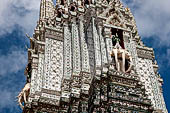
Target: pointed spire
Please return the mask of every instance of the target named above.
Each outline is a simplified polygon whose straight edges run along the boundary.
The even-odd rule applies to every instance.
[[[41,0],[40,7],[40,18],[41,20],[52,17],[54,16],[54,12],[55,8],[54,5],[53,0]]]

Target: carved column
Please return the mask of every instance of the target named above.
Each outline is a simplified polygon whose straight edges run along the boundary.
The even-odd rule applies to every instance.
[[[37,99],[35,97],[37,89],[38,83],[37,85],[36,79],[37,81],[38,67],[38,55],[32,54],[32,64],[31,68],[32,66],[31,77],[31,86],[30,93],[29,97],[30,95],[29,102],[33,102],[31,101]]]
[[[71,31],[72,35],[72,44],[73,60],[73,66],[72,81],[72,92],[71,92],[73,97],[79,98],[80,94],[80,78],[81,80],[80,75],[81,68],[80,59],[80,45],[79,38],[78,27],[76,23],[76,20],[74,20],[72,24],[72,33]]]
[[[112,48],[113,50],[112,40],[110,36],[111,36],[111,33],[110,28],[105,27],[104,30],[105,37],[106,43],[107,53],[108,63],[110,64],[112,60],[111,56]]]
[[[101,52],[100,48],[101,44],[100,46],[100,41],[99,37],[98,30],[95,23],[95,18],[92,18],[92,22],[93,32],[94,48],[95,52],[94,50],[95,62],[95,66],[97,79],[100,79],[101,73]]]
[[[64,101],[68,102],[70,99],[70,85],[72,73],[72,48],[71,43],[72,45],[71,40],[71,33],[70,29],[71,30],[68,25],[68,24],[67,22],[64,26],[64,54],[63,52],[64,56],[64,74],[62,88],[62,101]]]
[[[106,75],[108,70],[107,66],[108,64],[107,52],[106,48],[107,50],[106,45],[104,38],[102,34],[102,27],[103,26],[99,25],[99,34],[101,46],[101,54],[102,68],[103,66],[102,70],[102,74]]]
[[[82,75],[81,85],[81,89],[83,94],[88,94],[89,92],[89,90],[91,82],[92,77],[90,73],[90,68],[89,59],[89,55],[87,45],[87,43],[85,39],[85,34],[84,27],[83,18],[80,19],[79,29],[80,37],[81,41],[80,39],[81,45],[81,62],[82,70],[81,77]]]

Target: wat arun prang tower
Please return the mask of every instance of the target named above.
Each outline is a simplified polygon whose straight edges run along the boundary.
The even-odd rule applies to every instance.
[[[28,50],[28,65],[25,71],[25,75],[27,76],[27,82],[19,96],[19,102],[22,102],[21,107],[23,103],[23,113],[37,113],[41,112],[56,113],[168,113],[165,104],[162,92],[162,85],[163,81],[157,71],[158,67],[154,58],[154,54],[153,49],[145,46],[142,42],[138,34],[136,24],[133,16],[129,8],[124,8],[119,0],[57,0],[56,7],[51,0],[41,0],[40,9],[40,17],[36,28],[32,38],[30,36],[30,42],[31,46]]]

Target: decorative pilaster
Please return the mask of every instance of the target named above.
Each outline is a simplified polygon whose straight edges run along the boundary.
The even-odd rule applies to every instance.
[[[49,38],[46,38],[45,56],[45,72],[43,80],[43,84],[42,97],[41,102],[46,102],[45,98],[54,99],[50,101],[50,102],[54,104],[59,105],[60,97],[61,87],[63,75],[63,43],[64,42]]]
[[[72,85],[72,90],[71,92],[73,97],[77,97],[77,99],[80,95],[80,73],[81,69],[80,58],[80,43],[79,41],[80,37],[79,39],[78,27],[75,21],[72,23],[72,33],[71,31],[72,35],[72,44],[73,60],[73,67],[72,78],[72,82],[71,87]]]
[[[72,74],[72,47],[71,43],[72,44],[70,28],[69,28],[68,24],[65,24],[64,27],[64,54],[63,52],[64,56],[64,74],[62,86],[62,101],[64,101],[68,102],[70,99],[70,85],[71,79],[70,81]]]
[[[101,54],[102,68],[102,74],[105,75],[107,74],[108,69],[107,65],[108,65],[107,50],[106,45],[104,38],[102,34],[102,26],[99,26],[99,32],[101,47]]]
[[[86,31],[86,38],[85,36],[87,43],[89,57],[90,71],[93,76],[95,75],[95,69],[94,71],[95,65],[95,57],[94,48],[94,44],[93,33],[92,22],[90,21],[89,25]]]
[[[93,32],[94,48],[95,63],[96,74],[96,78],[99,79],[100,79],[101,73],[101,61],[102,63],[101,58],[101,50],[100,45],[101,47],[100,42],[99,36],[95,22],[95,18],[92,18],[92,22]]]
[[[38,64],[38,68],[37,81],[36,80],[37,85],[36,92],[40,94],[41,94],[42,86],[42,82],[44,74],[44,54],[40,53],[39,54],[39,59]]]
[[[112,40],[110,36],[111,36],[111,33],[110,28],[106,28],[105,26],[104,31],[106,44],[107,52],[108,63],[111,63],[112,59],[111,56],[112,48],[113,50]]]
[[[36,92],[38,84],[37,85],[36,79],[37,81],[38,67],[38,55],[32,54],[32,66],[31,79],[31,85],[30,96],[34,98],[35,100],[34,96]],[[32,101],[31,99],[30,101]]]
[[[54,5],[52,0],[41,0],[40,7],[40,20],[42,20],[53,17],[54,15],[54,9],[55,11]]]
[[[89,90],[92,79],[92,75],[90,73],[90,68],[89,59],[89,55],[88,51],[87,44],[85,37],[84,26],[83,20],[81,19],[80,18],[79,30],[81,41],[80,39],[81,45],[81,64],[82,68],[81,71],[82,69],[81,76],[82,77],[81,80],[82,78],[81,83],[81,90],[83,94],[89,94]]]
[[[71,37],[71,33],[69,28],[68,25],[65,25],[64,30],[64,78],[66,79],[70,79],[72,74],[72,48],[71,43],[72,45],[71,40],[72,42]]]

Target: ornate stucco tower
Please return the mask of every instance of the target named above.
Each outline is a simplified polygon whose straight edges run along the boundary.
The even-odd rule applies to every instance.
[[[119,0],[57,0],[55,7],[52,0],[41,0],[40,9],[40,17],[34,32],[33,37],[29,37],[31,46],[28,50],[28,64],[25,73],[27,78],[27,82],[21,93],[18,95],[20,105],[23,109],[23,113],[81,113],[168,113],[165,104],[162,92],[162,85],[163,81],[157,71],[158,67],[154,58],[154,54],[153,49],[145,46],[142,42],[138,34],[136,24],[133,16],[129,8],[124,8],[122,4]]]

